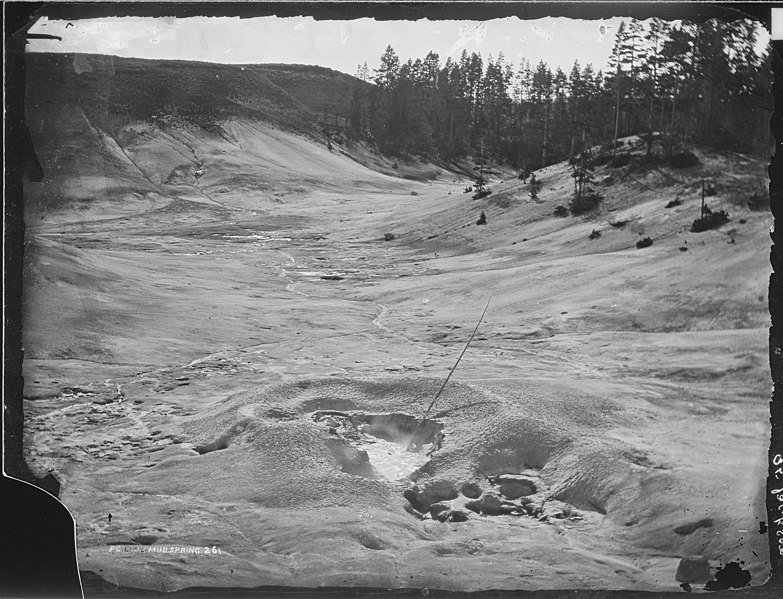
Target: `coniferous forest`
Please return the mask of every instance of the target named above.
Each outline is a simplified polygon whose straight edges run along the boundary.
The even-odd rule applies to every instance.
[[[744,20],[729,22],[714,20],[699,24],[673,23],[655,19],[643,22],[628,20],[620,24],[606,70],[576,61],[568,74],[541,61],[534,65],[524,59],[515,66],[501,54],[494,57],[464,50],[457,61],[431,52],[424,57],[402,62],[394,48],[388,46],[375,70],[364,63],[357,67],[356,77],[375,85],[353,87],[348,123],[353,136],[374,143],[383,154],[413,155],[450,160],[482,157],[522,169],[535,169],[579,155],[583,150],[601,144],[611,148],[619,137],[637,134],[647,140],[649,152],[658,138],[667,154],[685,151],[693,143],[765,155],[769,148],[769,128],[771,75],[768,50],[760,54],[756,49],[758,35],[754,23]]]

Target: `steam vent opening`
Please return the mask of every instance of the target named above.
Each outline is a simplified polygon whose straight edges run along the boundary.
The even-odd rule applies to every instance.
[[[317,411],[312,416],[315,422],[327,428],[330,434],[340,439],[361,453],[366,454],[373,473],[376,477],[394,481],[407,479],[429,461],[429,455],[440,447],[443,425],[434,420],[426,419],[417,430],[421,418],[401,413],[383,414],[349,413],[333,411]]]

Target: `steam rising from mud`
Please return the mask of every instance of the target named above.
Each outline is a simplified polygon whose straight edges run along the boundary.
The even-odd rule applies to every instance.
[[[427,463],[430,455],[440,444],[442,425],[432,420],[426,420],[413,439],[418,421],[415,417],[404,414],[388,414],[370,415],[359,413],[328,412],[320,411],[312,414],[315,421],[328,427],[329,432],[341,439],[353,448],[366,455],[373,472],[377,476],[393,481],[406,479]],[[408,449],[409,442],[413,447]]]

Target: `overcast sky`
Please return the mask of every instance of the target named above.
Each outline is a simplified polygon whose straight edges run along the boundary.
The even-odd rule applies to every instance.
[[[553,70],[559,66],[568,74],[576,59],[583,66],[591,62],[596,70],[605,68],[621,18],[616,17],[602,20],[578,20],[552,17],[528,21],[512,17],[482,21],[377,21],[368,18],[340,21],[331,20],[317,21],[311,17],[211,18],[207,17],[173,18],[124,17],[79,20],[72,22],[40,20],[31,31],[61,36],[63,41],[34,40],[28,45],[28,50],[109,54],[145,58],[178,59],[240,64],[257,63],[292,63],[320,65],[355,75],[357,65],[366,61],[370,69],[376,68],[387,45],[391,45],[402,60],[422,58],[432,49],[439,54],[443,63],[447,56],[457,59],[463,50],[480,53],[485,60],[491,55],[496,58],[501,51],[507,60],[518,66],[522,58],[527,58],[533,66],[543,59]],[[764,43],[770,39],[765,30],[761,29]]]
[[[502,52],[516,66],[524,56],[534,65],[542,59],[554,69],[559,65],[567,74],[577,58],[582,66],[591,61],[597,69],[604,66],[613,44],[620,18],[589,21],[555,18],[526,21],[514,17],[477,22],[459,21],[377,21],[367,18],[345,21],[317,21],[310,17],[277,18],[269,17],[247,19],[195,17],[191,18],[127,18],[82,19],[72,23],[42,20],[30,31],[62,36],[62,42],[33,40],[28,47],[30,51],[47,51],[97,53],[148,58],[182,59],[227,63],[289,63],[316,64],[355,75],[357,64],[366,61],[371,69],[378,66],[380,57],[388,44],[393,46],[402,60],[423,58],[430,49],[436,51],[444,62],[447,56],[458,58],[462,51],[480,52],[485,60]]]

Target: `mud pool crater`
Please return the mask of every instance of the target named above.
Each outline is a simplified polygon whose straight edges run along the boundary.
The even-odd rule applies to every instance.
[[[396,481],[415,478],[420,469],[427,464],[433,452],[440,448],[443,438],[443,425],[434,420],[426,419],[422,422],[420,418],[402,413],[378,414],[368,414],[361,412],[345,412],[330,410],[321,410],[313,413],[312,418],[316,423],[327,428],[332,437],[329,446],[333,456],[341,465],[343,471],[370,477]]]

